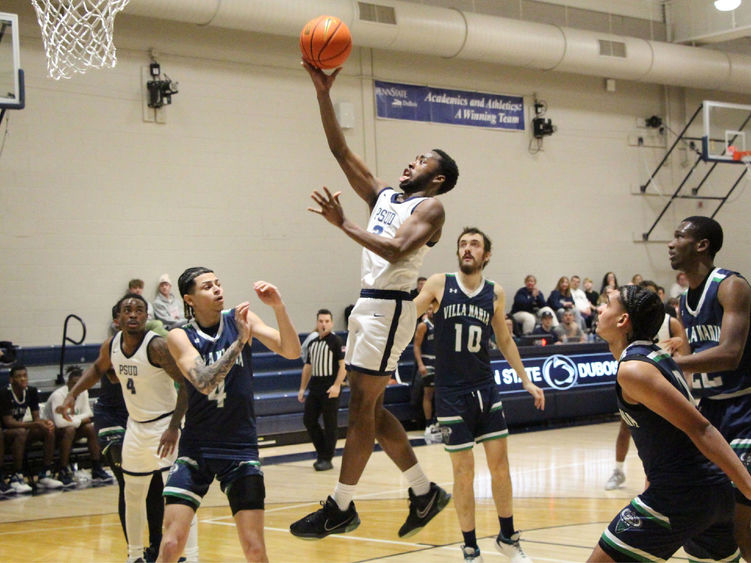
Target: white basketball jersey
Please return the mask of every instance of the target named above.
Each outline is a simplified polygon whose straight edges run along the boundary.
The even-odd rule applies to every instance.
[[[408,291],[415,287],[418,274],[428,247],[425,245],[393,264],[367,249],[363,248],[361,264],[361,281],[363,289],[374,289]],[[393,239],[400,226],[407,220],[419,203],[429,198],[423,197],[415,197],[400,201],[401,194],[390,188],[385,188],[380,193],[375,204],[368,223],[367,231],[385,237]]]
[[[173,380],[163,369],[152,364],[148,357],[148,346],[151,340],[159,335],[148,331],[138,349],[129,357],[122,351],[122,332],[118,332],[113,338],[110,353],[112,366],[122,386],[123,395],[130,418],[138,422],[144,422],[151,421],[174,411],[177,397],[177,392]]]

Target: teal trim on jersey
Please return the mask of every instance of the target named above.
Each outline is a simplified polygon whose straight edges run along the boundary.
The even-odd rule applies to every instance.
[[[175,487],[164,487],[162,496],[169,496],[183,499],[188,501],[194,505],[198,508],[201,503],[202,498],[188,490]]]
[[[506,438],[508,435],[508,430],[504,430],[502,431],[494,432],[477,437],[476,440],[477,443],[483,443],[481,442],[502,438]]]
[[[450,425],[457,424],[463,422],[463,418],[460,416],[453,416],[451,417],[437,417],[437,421],[442,425]]]
[[[610,532],[610,530],[606,529],[601,536],[602,541],[614,549],[629,556],[629,558],[642,562],[650,562],[654,561],[659,562],[663,562],[664,560],[656,557],[642,550],[630,546],[622,541]]]
[[[640,513],[656,523],[668,529],[672,529],[669,518],[653,509],[647,505],[638,497],[637,497],[632,500],[630,504]]]
[[[648,354],[647,358],[656,362],[659,362],[671,357],[668,353],[661,351],[656,351],[649,354]]]
[[[199,467],[198,463],[194,460],[192,458],[186,457],[181,457],[176,459],[174,463],[176,464],[180,464],[189,466],[193,468],[194,469],[198,469]]]
[[[125,433],[125,429],[121,427],[112,427],[108,428],[101,429],[98,433],[98,437],[107,437],[115,435],[120,435]]]
[[[737,452],[740,451],[744,451],[751,450],[751,439],[736,439],[731,441],[730,445],[733,450]]]

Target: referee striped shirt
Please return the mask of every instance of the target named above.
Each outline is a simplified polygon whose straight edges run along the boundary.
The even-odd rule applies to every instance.
[[[313,340],[309,345],[307,363],[311,365],[311,385],[331,384],[335,381],[339,366],[339,362],[343,360],[342,345],[342,341],[337,335],[332,332],[324,337]]]

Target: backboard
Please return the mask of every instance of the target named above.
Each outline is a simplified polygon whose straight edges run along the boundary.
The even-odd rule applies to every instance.
[[[23,73],[20,67],[20,58],[19,37],[18,18],[16,14],[4,13],[0,12],[0,108],[7,109],[22,109],[24,105],[24,94]]]
[[[736,104],[712,101],[704,101],[702,109],[703,113],[703,121],[702,152],[704,160],[718,162],[743,163],[733,159],[733,150],[727,150],[731,147],[738,151],[751,151],[751,105]]]

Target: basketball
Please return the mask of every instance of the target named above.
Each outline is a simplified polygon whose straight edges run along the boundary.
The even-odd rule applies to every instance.
[[[321,69],[331,69],[339,67],[347,60],[352,48],[352,41],[350,32],[347,26],[337,17],[322,15],[306,23],[300,34],[300,46],[303,59],[310,64]]]

